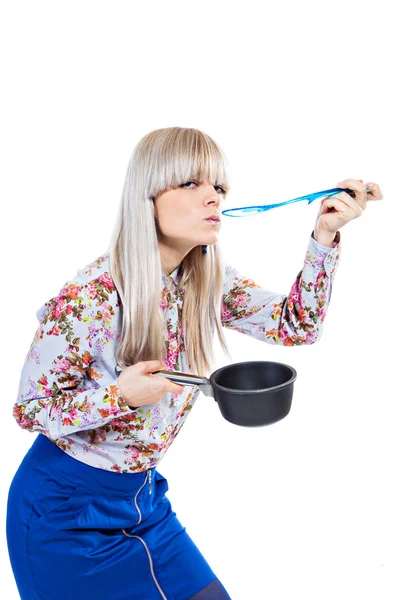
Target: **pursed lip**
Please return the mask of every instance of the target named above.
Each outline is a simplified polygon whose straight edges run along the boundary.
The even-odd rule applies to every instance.
[[[210,215],[210,216],[205,218],[205,220],[214,220],[219,222],[220,220],[220,218],[215,215]]]

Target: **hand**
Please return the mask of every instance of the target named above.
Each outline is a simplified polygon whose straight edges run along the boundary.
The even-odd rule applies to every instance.
[[[166,368],[160,360],[151,360],[149,361],[141,361],[124,369],[117,379],[117,382],[124,400],[128,406],[135,408],[147,404],[158,404],[166,393],[170,392],[181,394],[184,390],[184,386],[174,383],[166,377],[156,376],[152,376],[152,372],[161,370]]]
[[[334,238],[336,231],[352,220],[361,216],[363,213],[369,200],[382,200],[383,196],[380,188],[378,184],[372,182],[364,184],[362,180],[351,179],[347,179],[338,183],[336,187],[349,188],[355,191],[355,198],[353,198],[346,192],[341,192],[333,196],[322,198],[319,214],[318,212],[315,228],[315,236],[330,236],[330,240]],[[368,195],[366,190],[367,188],[372,192]]]

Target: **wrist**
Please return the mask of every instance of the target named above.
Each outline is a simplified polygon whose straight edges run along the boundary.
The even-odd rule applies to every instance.
[[[320,244],[329,247],[333,248],[333,243],[336,236],[336,231],[335,233],[323,232],[317,230],[319,229],[314,229],[313,234],[314,239]]]
[[[136,406],[133,406],[129,404],[122,391],[121,386],[119,380],[120,376],[116,378],[116,384],[117,386],[121,397],[126,406],[131,410],[135,410],[140,407]]]

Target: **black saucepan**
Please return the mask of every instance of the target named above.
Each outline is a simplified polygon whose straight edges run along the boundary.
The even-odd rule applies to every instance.
[[[197,375],[174,371],[161,370],[153,372],[154,375],[166,377],[176,383],[186,385],[200,386],[201,391],[207,396],[214,397],[224,418],[234,424],[247,427],[263,426],[274,423],[284,418],[290,411],[292,400],[294,383],[297,378],[297,372],[293,367],[279,362],[265,361],[250,361],[230,364],[215,371],[208,378]]]

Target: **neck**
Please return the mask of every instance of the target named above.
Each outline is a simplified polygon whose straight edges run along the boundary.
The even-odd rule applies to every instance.
[[[184,253],[174,248],[171,248],[165,245],[161,242],[159,242],[159,247],[162,269],[167,276],[179,266],[185,256],[186,256],[187,252]]]

